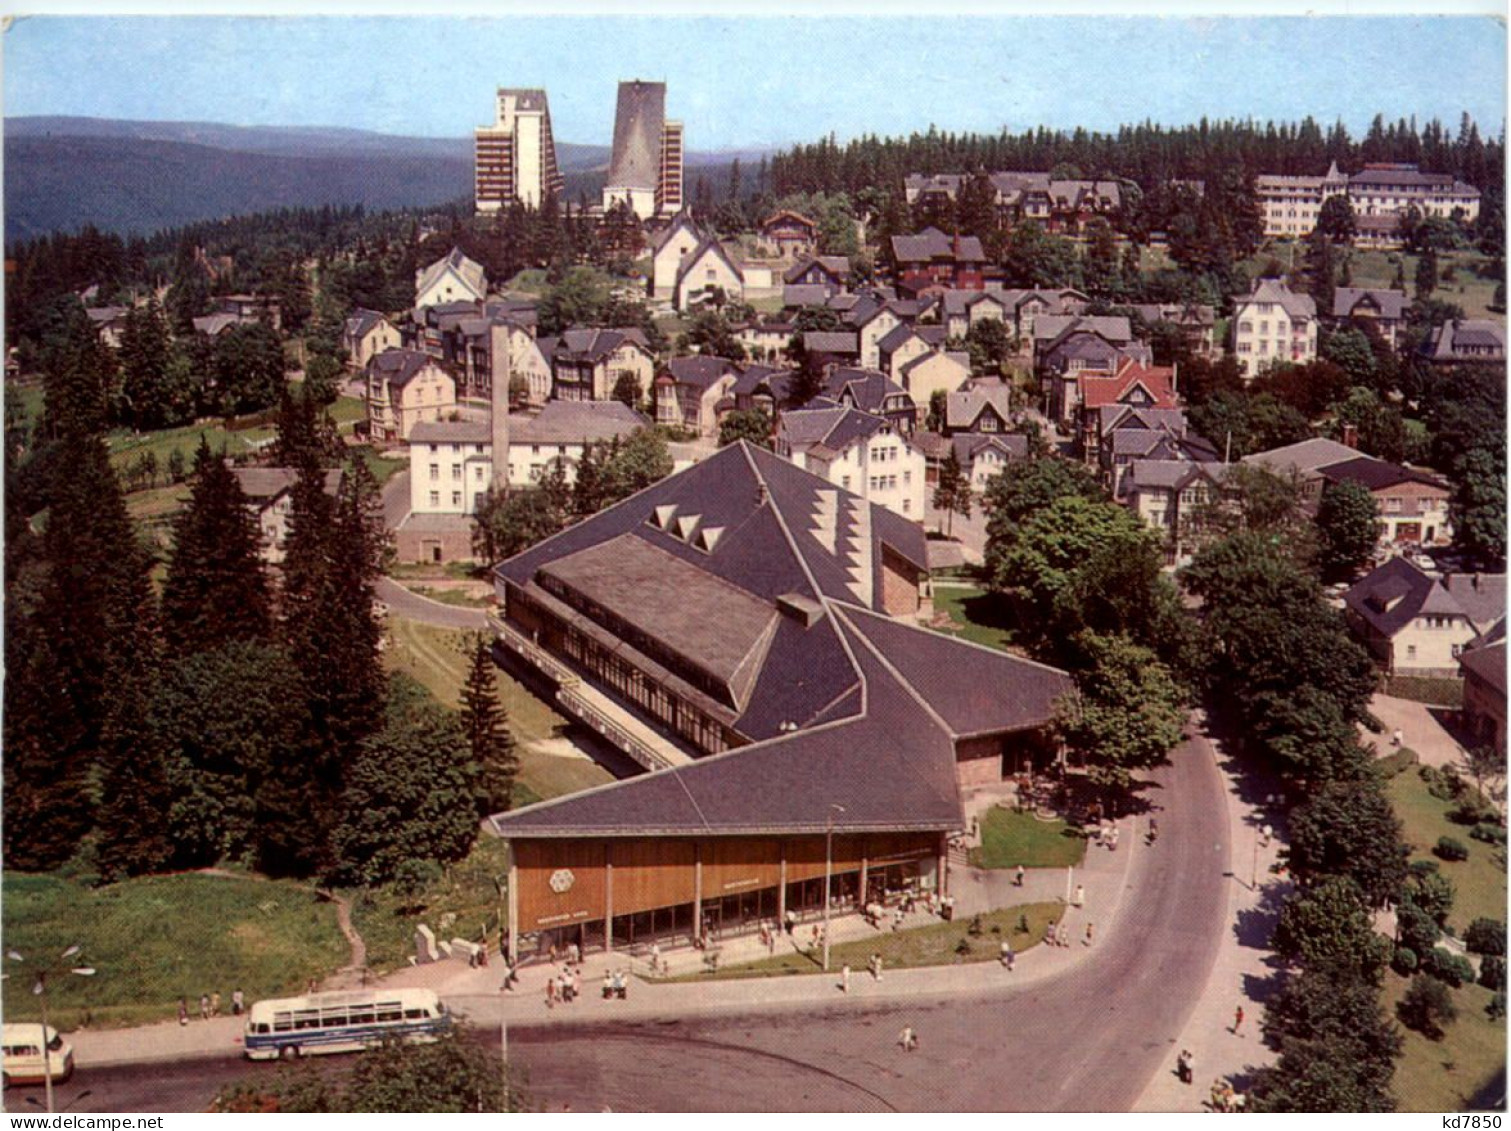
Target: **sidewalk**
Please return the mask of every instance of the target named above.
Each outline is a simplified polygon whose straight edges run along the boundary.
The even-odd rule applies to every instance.
[[[1262,1042],[1260,1026],[1265,999],[1275,986],[1267,948],[1280,903],[1291,888],[1290,880],[1277,878],[1272,869],[1283,846],[1279,834],[1264,837],[1263,828],[1275,819],[1265,811],[1265,784],[1245,776],[1242,769],[1213,739],[1212,744],[1224,782],[1231,843],[1227,928],[1205,989],[1162,1065],[1132,1108],[1133,1112],[1180,1112],[1205,1110],[1215,1078],[1229,1079],[1239,1093],[1246,1092],[1251,1070],[1271,1063],[1276,1055]],[[1176,1057],[1183,1048],[1193,1053],[1193,1084],[1181,1084],[1176,1074]],[[1232,1032],[1236,1009],[1242,1007],[1245,1017],[1237,1034]]]
[[[565,1024],[837,1005],[846,1002],[971,995],[1034,985],[1061,975],[1096,952],[1081,944],[1085,922],[1093,921],[1099,942],[1115,931],[1133,853],[1151,850],[1136,837],[1131,818],[1120,823],[1119,847],[1115,852],[1092,844],[1073,881],[1085,887],[1085,908],[1069,908],[1061,920],[1074,940],[1069,947],[1036,946],[1021,955],[1012,973],[994,961],[939,967],[887,970],[879,983],[864,969],[852,969],[849,994],[839,992],[837,966],[827,973],[691,982],[649,981],[647,959],[622,953],[586,955],[582,966],[582,995],[574,1004],[545,1007],[545,982],[556,970],[544,962],[521,967],[518,988],[505,994],[498,989],[505,969],[497,960],[480,969],[450,960],[398,970],[375,985],[433,988],[472,1024]],[[180,1026],[173,1022],[135,1029],[81,1031],[69,1036],[79,1067],[221,1055],[239,1050],[242,1019],[224,1017]],[[952,875],[957,920],[994,907],[1064,899],[1067,872],[1061,868],[1029,871],[1022,889],[1012,886],[1012,871],[988,872],[956,867]],[[757,935],[749,935],[718,943],[724,967],[768,956]],[[833,943],[889,933],[890,919],[880,932],[853,913],[830,921]],[[703,952],[686,947],[663,953],[673,977],[703,970]],[[634,973],[626,1001],[603,1001],[600,982],[606,969]],[[904,921],[904,929],[924,926],[938,919],[917,910]],[[797,936],[805,942],[814,920],[800,924]],[[777,947],[795,948],[783,933]]]
[[[1404,746],[1417,752],[1421,764],[1439,767],[1454,766],[1465,770],[1464,749],[1433,713],[1429,706],[1416,701],[1376,694],[1370,702],[1370,711],[1385,726],[1382,734],[1374,734],[1361,726],[1359,730],[1361,741],[1366,747],[1373,744],[1382,756],[1393,752],[1391,736],[1398,728],[1402,733]]]

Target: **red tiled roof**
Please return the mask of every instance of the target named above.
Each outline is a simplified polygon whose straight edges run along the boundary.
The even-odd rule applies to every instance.
[[[1173,384],[1174,371],[1171,367],[1146,366],[1129,359],[1114,377],[1081,376],[1083,404],[1088,411],[1107,405],[1116,404],[1136,385],[1142,384],[1154,400],[1154,407],[1177,408],[1178,404]]]

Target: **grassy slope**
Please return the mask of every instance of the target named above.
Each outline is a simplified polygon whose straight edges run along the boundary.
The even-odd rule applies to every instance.
[[[220,992],[225,1003],[238,985],[252,999],[300,990],[310,977],[324,977],[348,961],[349,947],[337,928],[335,909],[298,884],[189,874],[139,878],[94,889],[55,875],[5,873],[3,919],[6,946],[33,960],[56,956],[75,942],[83,946],[81,960],[98,969],[94,978],[63,976],[49,982],[50,1018],[62,1028],[74,1028],[87,1016],[93,1024],[136,1024],[173,1017],[181,994],[196,1004],[200,993]],[[2,984],[6,1019],[38,1018],[29,980],[17,974]]]
[[[867,961],[873,953],[881,953],[885,969],[999,961],[1001,941],[1008,939],[1018,954],[1042,942],[1046,924],[1059,918],[1063,908],[1057,903],[1035,903],[994,911],[982,917],[982,934],[974,937],[969,936],[970,921],[936,922],[926,926],[894,932],[880,932],[870,937],[832,945],[830,969],[837,974],[841,966],[849,964],[855,977],[866,977]],[[716,973],[687,974],[671,980],[684,981],[811,974],[821,970],[820,956],[789,952],[753,962],[720,968]],[[963,955],[956,950],[962,940],[968,941],[969,950]],[[1017,930],[1020,915],[1026,920],[1027,931]],[[789,945],[779,940],[779,948]]]
[[[1484,917],[1505,921],[1507,912],[1506,871],[1495,864],[1495,855],[1506,850],[1469,838],[1467,827],[1453,823],[1446,815],[1453,806],[1432,796],[1414,767],[1396,776],[1389,781],[1388,792],[1397,815],[1402,819],[1404,840],[1412,847],[1412,858],[1437,860],[1442,875],[1453,884],[1456,894],[1448,922],[1460,936],[1475,918]],[[1453,837],[1470,848],[1468,860],[1456,862],[1438,860],[1430,851],[1441,836]]]
[[[553,797],[613,781],[611,775],[589,759],[545,753],[537,747],[554,739],[567,721],[531,692],[503,672],[497,672],[500,699],[508,710],[511,729],[520,746],[521,770],[519,779],[528,792],[516,800]],[[408,671],[449,708],[457,705],[468,662],[462,650],[468,645],[469,633],[424,625],[393,615],[388,619],[393,645],[387,653],[388,666]]]
[[[1010,869],[1022,865],[1029,868],[1060,867],[1079,864],[1085,855],[1086,841],[1063,821],[1040,821],[1031,814],[993,808],[987,814],[981,825],[982,845],[970,853],[973,866],[991,869]]]
[[[937,587],[934,596],[935,609],[948,613],[956,626],[953,634],[973,642],[1006,651],[1012,635],[1009,615],[1001,598],[982,589],[974,587]]]

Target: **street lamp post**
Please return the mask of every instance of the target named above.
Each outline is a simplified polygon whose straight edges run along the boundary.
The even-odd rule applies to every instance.
[[[93,976],[96,972],[94,968],[86,966],[69,966],[65,967],[38,969],[32,991],[39,999],[42,1019],[42,1034],[45,1101],[46,1112],[54,1112],[54,1098],[51,1068],[51,1042],[49,1036],[49,1023],[46,993],[48,977],[55,974],[69,973],[80,976]],[[60,960],[65,961],[76,958],[83,949],[77,944],[69,947],[61,953]],[[8,950],[7,957],[16,962],[25,963],[24,956],[15,950]]]
[[[845,807],[837,804],[830,804],[826,819],[826,863],[823,902],[823,970],[828,972],[830,961],[830,938],[829,934],[831,906],[832,852],[833,822],[835,813],[846,813]]]

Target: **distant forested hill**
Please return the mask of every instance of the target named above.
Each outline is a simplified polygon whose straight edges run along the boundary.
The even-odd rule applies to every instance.
[[[249,127],[197,122],[149,122],[70,117],[24,117],[5,120],[5,235],[7,243],[91,224],[104,231],[142,234],[197,221],[288,207],[356,203],[372,209],[430,206],[469,197],[472,189],[471,139],[406,137],[339,128]],[[566,178],[566,199],[595,201],[601,191],[609,147],[557,143],[558,158]],[[687,154],[690,182],[700,173],[722,191],[731,154]],[[758,154],[738,154],[753,164]]]

